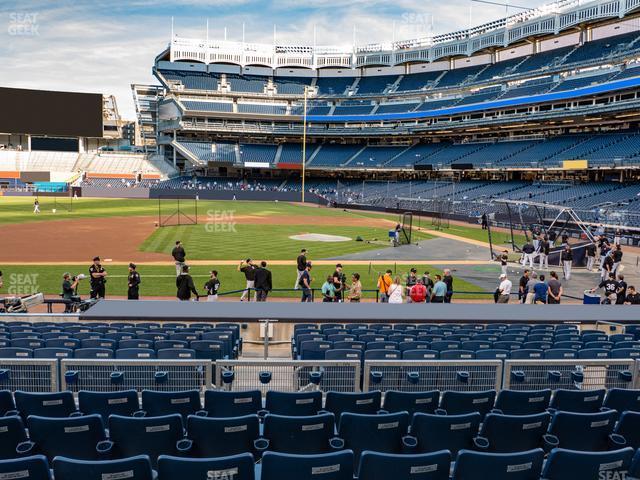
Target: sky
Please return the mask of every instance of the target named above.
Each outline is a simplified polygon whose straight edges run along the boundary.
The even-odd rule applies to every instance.
[[[135,114],[130,85],[134,83],[158,83],[151,73],[154,58],[170,43],[172,17],[175,34],[182,37],[205,38],[208,18],[210,39],[222,39],[226,27],[228,40],[242,40],[242,24],[245,23],[245,41],[272,43],[275,25],[277,43],[312,45],[314,26],[318,45],[351,45],[355,34],[357,44],[387,42],[455,31],[504,17],[506,7],[473,2],[469,0],[399,0],[391,1],[369,0],[282,0],[278,1],[232,0],[0,0],[0,86],[100,93],[116,96],[120,114],[127,119],[135,119]],[[536,8],[546,2],[537,0],[510,0],[511,4]],[[513,14],[522,10],[512,7],[507,12]]]

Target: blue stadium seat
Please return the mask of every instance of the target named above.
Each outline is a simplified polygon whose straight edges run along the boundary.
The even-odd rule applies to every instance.
[[[544,458],[544,453],[542,449],[535,449],[516,453],[484,453],[464,450],[459,453],[454,466],[452,480],[539,480]]]
[[[8,390],[0,390],[0,417],[6,416],[10,412],[16,411],[16,409],[12,393]]]
[[[39,339],[27,338],[23,338],[13,339],[12,337],[11,343],[11,347],[16,348],[21,348],[32,349],[43,348],[45,344],[43,340]]]
[[[107,359],[115,357],[115,353],[113,350],[104,348],[81,348],[74,351],[74,358],[79,359]]]
[[[597,413],[578,413],[559,411],[554,414],[549,429],[549,433],[557,438],[559,448],[586,451],[603,451],[618,448],[625,447],[625,439],[617,435],[612,435],[618,412],[612,411]]]
[[[67,348],[46,347],[44,348],[39,348],[34,350],[33,353],[34,358],[54,359],[67,358],[73,358],[74,354],[74,350]]]
[[[436,360],[440,358],[440,352],[436,350],[426,349],[417,349],[415,350],[405,350],[402,356],[403,360]]]
[[[321,360],[325,358],[325,352],[332,348],[332,343],[327,341],[306,341],[301,343],[300,348],[300,359],[305,360]]]
[[[490,413],[485,418],[480,430],[479,437],[476,441],[476,450],[495,453],[513,453],[540,448],[544,445],[543,438],[547,431],[551,418],[550,413],[542,413],[531,415],[505,415]]]
[[[420,453],[426,453],[444,450],[449,450],[454,457],[461,450],[474,448],[473,439],[477,436],[482,417],[478,412],[464,415],[434,415],[417,413],[413,417],[411,425],[411,435],[417,439],[416,451]]]
[[[376,349],[367,349],[364,353],[364,360],[400,360],[402,357],[402,353],[398,350]]]
[[[236,455],[216,458],[185,458],[163,455],[158,458],[158,476],[159,480],[206,480],[217,479],[224,480],[228,479],[233,480],[255,480],[254,461],[252,455],[248,453],[244,453]]]
[[[357,393],[328,391],[326,395],[325,404],[325,409],[335,415],[336,421],[339,425],[342,413],[346,412],[364,414],[377,414],[381,407],[381,392],[377,391]]]
[[[53,338],[51,339],[45,340],[45,348],[61,348],[70,349],[74,350],[80,347],[81,341],[75,338]]]
[[[629,471],[635,451],[631,448],[624,448],[617,450],[605,452],[586,452],[557,448],[551,452],[545,464],[542,476],[545,480],[564,480],[568,478],[583,479],[598,479],[629,478],[625,473]]]
[[[366,343],[359,341],[340,341],[333,344],[332,350],[339,349],[350,349],[364,351],[366,348]]]
[[[366,346],[366,350],[398,350],[398,343],[396,342],[390,341],[377,341],[367,342]]]
[[[555,391],[550,403],[550,408],[554,410],[582,413],[594,413],[600,411],[607,391],[603,389],[597,390],[575,390],[559,389]]]
[[[45,417],[68,417],[77,413],[75,402],[73,395],[70,391],[57,392],[51,393],[35,393],[20,391],[15,391],[14,396],[16,407],[23,419],[31,415],[35,415]]]
[[[226,358],[230,358],[225,353],[225,342],[218,340],[195,340],[190,342],[190,349],[194,350],[196,354],[196,358],[210,360],[214,361]]]
[[[551,390],[548,389],[544,390],[525,390],[521,391],[513,390],[502,390],[498,393],[494,408],[497,411],[506,415],[531,415],[545,412],[549,405],[551,398]]]
[[[325,360],[362,360],[363,356],[363,350],[349,349],[337,348],[325,351]],[[351,341],[347,343],[352,343]]]
[[[440,352],[440,360],[472,360],[477,358],[475,352],[468,350],[461,350],[458,349],[454,350],[445,350]]]
[[[335,436],[335,416],[329,413],[319,415],[294,417],[269,414],[264,418],[263,436],[269,442],[267,450],[284,453],[303,454],[316,454],[327,453],[334,449],[342,449],[342,442],[338,442],[337,447],[330,442]]]
[[[603,407],[615,410],[620,414],[626,411],[640,412],[640,390],[628,389],[612,388],[608,390],[603,403]]]
[[[393,454],[368,451],[363,452],[360,458],[359,471],[359,480],[449,480],[449,474],[451,462],[451,455],[447,450],[423,454]]]
[[[15,458],[19,456],[16,449],[18,445],[28,440],[27,439],[26,431],[22,419],[17,416],[6,416],[4,417],[0,417],[0,459],[8,459]]]
[[[624,411],[619,418],[618,422],[614,430],[615,433],[624,437],[627,443],[627,445],[635,449],[640,449],[640,412],[636,411]]]
[[[342,414],[338,429],[338,435],[344,442],[344,446],[354,452],[354,458],[357,466],[361,452],[368,450],[378,452],[400,454],[405,450],[403,440],[407,433],[409,421],[409,415],[405,412],[375,415],[365,415],[346,412]]]
[[[119,348],[115,353],[115,359],[155,359],[156,355],[155,350],[151,349],[137,348]]]
[[[260,390],[242,391],[231,391],[207,390],[204,397],[205,401],[204,409],[208,412],[208,417],[235,417],[256,414],[262,410],[262,399]]]
[[[99,460],[104,459],[106,455],[101,454],[100,443],[107,440],[101,415],[86,415],[68,418],[49,418],[32,415],[27,418],[27,427],[29,432],[30,442],[23,443],[19,448],[21,452],[31,455],[36,454],[43,454],[50,460],[59,455],[81,460]]]
[[[149,455],[152,465],[156,465],[156,460],[159,455],[179,455],[178,442],[183,439],[183,427],[181,415],[176,414],[161,417],[127,417],[115,415],[111,415],[108,422],[110,439],[113,443],[112,453],[115,458],[123,458],[140,455]]]
[[[61,456],[56,457],[53,462],[53,467],[54,475],[56,480],[79,480],[131,479],[138,480],[154,480],[154,477],[149,457],[145,455],[139,455],[120,460],[86,461],[68,458]]]
[[[118,344],[118,349],[154,349],[154,340],[144,340],[135,338],[137,339],[125,340],[121,340]]]
[[[4,347],[3,347],[0,350],[0,358],[33,358],[33,350],[29,348]]]
[[[178,360],[183,359],[197,359],[197,353],[195,350],[186,348],[167,348],[165,349],[161,349],[156,351],[157,358],[160,359]]]
[[[280,392],[271,390],[266,393],[265,408],[270,414],[293,416],[307,416],[316,415],[322,408],[322,391],[300,392]]]
[[[483,417],[493,408],[496,395],[496,390],[486,390],[488,391],[468,392],[445,391],[442,395],[439,409],[446,415],[460,415],[477,412]]]
[[[412,415],[415,413],[424,413],[433,414],[438,407],[440,392],[436,390],[420,392],[412,392],[394,391],[392,390],[385,393],[382,409],[387,412],[392,413],[405,411]]]
[[[46,457],[39,455],[35,455],[17,459],[0,460],[0,478],[7,479],[49,480],[50,476],[49,466]],[[71,480],[69,479],[61,479],[64,480]]]
[[[263,455],[261,465],[261,480],[318,480],[318,472],[321,472],[322,480],[353,480],[354,466],[354,456],[352,451],[345,450],[339,452],[316,455],[299,455],[267,452]]]
[[[481,350],[476,352],[476,360],[487,360],[498,359],[502,360],[510,358],[510,351],[508,350],[490,348],[492,349]]]
[[[189,348],[189,342],[180,340],[159,340],[154,343],[154,349],[157,351],[164,349],[185,349]]]
[[[615,348],[610,351],[610,358],[615,359],[623,359],[636,358],[640,357],[640,349],[634,348]]]
[[[544,359],[548,360],[551,359],[555,359],[559,360],[564,359],[570,359],[577,358],[577,351],[572,349],[562,348],[556,348],[555,347],[544,351]]]
[[[151,417],[171,415],[172,414],[180,414],[185,422],[188,415],[199,415],[206,416],[207,412],[202,409],[199,390],[194,390],[170,392],[147,390],[143,390],[141,395],[142,403],[142,410],[146,412],[146,415]]]
[[[606,349],[598,348],[584,348],[578,351],[578,359],[606,359],[610,357],[610,350]]]
[[[448,340],[444,340],[431,342],[431,350],[435,350],[441,352],[447,350],[455,350],[460,348],[460,342]]]
[[[106,426],[109,415],[131,416],[144,414],[140,410],[138,395],[137,390],[130,390],[111,392],[102,392],[84,391],[82,390],[78,392],[78,401],[79,409],[84,415],[95,414],[101,415]]]
[[[511,360],[530,359],[542,359],[544,356],[544,351],[539,349],[532,349],[524,347],[523,343],[523,348],[514,350],[512,350],[511,355]]]
[[[210,457],[220,457],[249,452],[254,453],[254,443],[260,436],[258,415],[247,415],[238,417],[217,418],[194,416],[188,416],[187,423],[188,441],[183,447],[181,453],[193,457],[203,458]]]

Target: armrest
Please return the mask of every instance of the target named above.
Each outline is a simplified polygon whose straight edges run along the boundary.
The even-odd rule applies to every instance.
[[[139,411],[135,411],[132,415],[132,417],[137,418],[141,418],[146,416],[147,412],[143,410],[137,410]]]
[[[473,439],[473,442],[474,446],[477,450],[485,452],[488,451],[490,444],[489,440],[485,437],[479,436]]]
[[[377,412],[378,415],[389,414],[390,412],[386,410],[382,409],[379,409]]]
[[[410,435],[406,435],[402,437],[402,453],[407,454],[413,453],[416,449],[418,444],[418,439],[415,437]]]
[[[71,418],[79,417],[83,416],[83,413],[79,411],[74,411],[76,412],[72,412],[69,416]]]
[[[558,410],[555,408],[550,407],[546,409],[548,413],[551,413],[549,414],[554,415]]]
[[[266,415],[270,413],[269,410],[263,409],[261,409],[257,411],[257,414],[261,421],[262,420],[267,416]]]
[[[115,443],[109,440],[105,440],[97,443],[96,447],[96,451],[100,457],[104,460],[109,459],[111,456],[112,451]]]
[[[502,415],[504,414],[502,410],[501,409],[493,408],[495,409],[491,409],[490,412],[491,413]]]
[[[4,416],[6,417],[11,416],[18,416],[20,415],[18,410],[8,410],[5,414]]]
[[[445,409],[437,408],[439,409],[435,409],[434,413],[437,415],[445,416],[447,415],[447,411]]]
[[[317,412],[317,415],[320,415],[330,413],[332,413],[327,410],[323,409],[322,409]]]
[[[195,415],[199,417],[207,417],[208,415],[208,411],[206,410],[199,410],[195,412]]]
[[[184,455],[188,454],[191,450],[193,446],[193,441],[189,439],[184,438],[182,439],[177,441],[176,444],[176,449],[180,454],[184,454]]]
[[[614,410],[608,407],[603,407],[605,406],[601,407],[600,407],[599,411],[605,413],[603,412],[608,412]]]
[[[542,436],[543,444],[543,448],[546,453],[548,453],[553,449],[558,447],[559,445],[559,439],[557,436],[550,434],[546,434]]]
[[[269,447],[269,440],[261,437],[255,440],[254,441],[254,448],[257,452],[262,453],[268,449]]]
[[[623,448],[627,446],[627,442],[624,436],[617,434],[614,433],[609,435],[609,447],[611,450],[615,450]]]
[[[31,441],[25,441],[19,443],[16,447],[16,454],[20,457],[28,456],[36,454],[36,444]]]
[[[340,450],[344,449],[345,443],[343,439],[339,437],[334,437],[330,439],[329,440],[329,445],[331,449],[336,450]]]

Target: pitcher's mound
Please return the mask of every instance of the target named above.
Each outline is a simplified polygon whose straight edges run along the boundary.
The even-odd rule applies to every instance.
[[[307,234],[303,234],[290,236],[289,238],[293,240],[307,241],[316,242],[344,242],[353,240],[350,237],[324,234],[309,233]]]

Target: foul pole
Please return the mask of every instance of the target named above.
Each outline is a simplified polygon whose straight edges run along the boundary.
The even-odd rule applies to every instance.
[[[301,182],[302,186],[301,191],[301,200],[303,204],[305,201],[305,184],[306,162],[306,142],[307,120],[307,104],[308,86],[305,86],[304,91],[303,116],[303,128],[302,151],[302,169]]]

